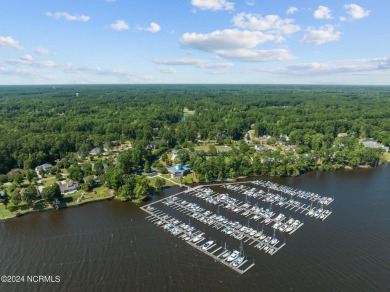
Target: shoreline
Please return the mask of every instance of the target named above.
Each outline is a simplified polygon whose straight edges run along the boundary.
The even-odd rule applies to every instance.
[[[22,213],[17,213],[13,216],[2,218],[1,217],[0,221],[5,221],[7,220],[16,218],[35,213],[48,211],[51,210],[55,210],[56,208],[50,205],[50,206],[37,210],[27,210]],[[90,203],[103,201],[115,199],[115,195],[110,195],[112,196],[102,198],[92,199],[86,200],[79,203],[74,204],[65,206],[58,209],[56,210],[66,209],[70,208],[77,207]]]
[[[227,179],[199,182],[200,181],[192,183],[194,184],[190,184],[182,185],[188,187],[193,188],[198,186],[209,185],[224,183],[245,182],[240,180],[248,178],[248,176],[240,176],[234,179]],[[108,201],[114,199],[121,200],[114,195],[109,195],[111,196],[101,198],[93,199],[87,199],[84,201],[59,208],[58,210],[70,208],[77,207],[90,203],[104,201]],[[52,205],[38,210],[28,210],[21,213],[17,213],[12,216],[8,217],[1,218],[0,221],[4,221],[31,214],[39,212],[42,212],[55,209]],[[363,165],[355,168],[349,167],[342,168],[346,170],[363,169],[370,169],[375,167],[368,165]],[[390,152],[384,161],[379,165],[382,166],[390,162]],[[136,205],[141,204],[141,202],[134,202]],[[179,185],[174,185],[175,187],[179,187]],[[174,186],[170,186],[166,188],[170,188]],[[196,186],[191,186],[194,185]]]

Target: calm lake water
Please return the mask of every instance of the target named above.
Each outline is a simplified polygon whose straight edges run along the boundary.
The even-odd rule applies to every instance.
[[[334,213],[323,222],[306,217],[305,225],[288,238],[287,245],[272,257],[260,251],[256,258],[256,265],[244,275],[240,275],[201,253],[145,219],[146,214],[133,204],[114,201],[100,202],[59,211],[51,211],[33,214],[0,223],[0,241],[1,275],[43,275],[60,276],[60,283],[0,283],[0,291],[390,291],[390,164],[376,169],[361,169],[353,171],[317,172],[294,178],[270,179],[278,183],[328,196],[334,196],[335,200],[330,206]],[[170,188],[156,199],[178,192],[176,188]]]

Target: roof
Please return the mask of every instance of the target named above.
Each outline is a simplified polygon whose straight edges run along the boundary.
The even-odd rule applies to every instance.
[[[79,182],[72,181],[68,182],[64,181],[62,182],[57,182],[57,183],[59,186],[62,194],[67,193],[73,192],[77,191],[80,187],[78,183]]]
[[[378,148],[385,149],[387,152],[389,148],[384,146],[376,141],[372,140],[366,140],[362,142],[365,147],[370,148]]]
[[[177,165],[169,167],[167,167],[167,170],[174,173],[183,173],[190,170],[190,167],[188,165],[184,165],[178,164]]]
[[[96,155],[101,153],[101,149],[99,148],[93,148],[89,153],[92,155]]]
[[[52,168],[53,166],[53,165],[49,163],[45,163],[45,164],[40,165],[35,168],[36,172],[37,171],[41,170],[46,171]]]

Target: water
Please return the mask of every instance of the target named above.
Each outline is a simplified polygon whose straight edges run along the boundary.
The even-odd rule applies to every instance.
[[[390,286],[390,208],[390,165],[374,169],[361,169],[354,171],[344,171],[312,173],[296,178],[272,179],[276,182],[327,196],[335,196],[335,201],[330,206],[334,213],[323,222],[307,219],[304,226],[287,238],[287,245],[273,257],[258,251],[255,266],[244,275],[240,275],[196,250],[145,219],[146,214],[133,204],[111,201],[94,203],[66,210],[37,213],[0,223],[0,270],[2,275],[60,275],[61,283],[20,283],[10,284],[0,283],[0,291],[106,291],[305,291],[387,291]],[[172,188],[158,198],[174,193],[178,189]]]

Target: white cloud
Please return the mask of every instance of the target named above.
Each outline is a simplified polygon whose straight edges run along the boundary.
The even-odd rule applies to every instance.
[[[10,48],[18,50],[23,50],[23,48],[19,43],[18,41],[13,38],[9,36],[8,37],[0,36],[0,48]]]
[[[290,60],[295,58],[293,54],[291,54],[288,50],[284,49],[262,50],[237,49],[239,50],[221,51],[217,52],[219,56],[225,58],[234,60],[242,62],[264,62],[275,61]]]
[[[192,0],[191,3],[193,6],[201,10],[210,10],[214,11],[221,10],[234,10],[234,5],[236,5],[232,2],[228,2],[227,0]]]
[[[215,31],[207,34],[189,33],[184,34],[181,39],[181,44],[186,47],[202,51],[214,53],[223,58],[235,60],[243,62],[259,62],[281,60],[289,60],[295,58],[287,49],[261,50],[255,49],[257,46],[269,41],[280,42],[282,37],[276,35],[264,33],[260,31],[250,31],[246,30],[242,31],[237,29],[227,29],[220,31]]]
[[[62,73],[71,73],[72,76],[76,76],[75,74],[82,74],[77,76],[86,76],[85,74],[102,76],[102,78],[116,78],[122,82],[148,82],[153,80],[153,77],[143,74],[138,74],[125,70],[113,68],[107,68],[83,66],[67,63],[63,64],[59,64],[53,61],[48,60],[46,61],[35,61],[31,55],[25,55],[17,59],[6,60],[3,64],[5,66],[0,66],[0,74],[9,74],[21,76],[29,76],[33,78],[52,78],[53,74]],[[107,82],[107,79],[98,79],[101,82]],[[70,81],[78,83],[82,79],[76,79],[76,81]],[[25,67],[31,67],[35,70],[29,70]],[[113,79],[109,82],[116,83],[115,79]],[[24,79],[22,83],[27,83]],[[91,82],[97,79],[91,79]]]
[[[143,30],[148,31],[154,33],[160,31],[161,27],[157,23],[153,22],[151,23],[150,23],[149,27],[144,28]]]
[[[299,26],[294,24],[294,19],[283,19],[276,15],[269,15],[262,17],[261,15],[248,13],[240,13],[235,15],[233,19],[234,25],[241,28],[246,28],[259,31],[266,31],[281,34],[292,34],[300,30]]]
[[[25,65],[33,67],[42,68],[55,68],[58,66],[55,62],[47,60],[47,61],[35,61],[31,55],[26,55],[21,57],[20,58],[15,60],[16,59],[7,60],[6,63],[13,65]]]
[[[48,49],[41,47],[39,47],[35,49],[35,53],[43,56],[52,55],[52,51],[51,53]]]
[[[116,22],[110,25],[110,28],[113,30],[120,31],[124,30],[128,30],[129,29],[129,25],[123,20],[117,20]]]
[[[379,71],[390,70],[390,58],[375,58],[371,59],[340,60],[326,63],[314,62],[294,65],[283,68],[265,70],[257,69],[260,71],[283,75],[290,75],[306,76],[323,75],[346,74],[362,74],[360,73],[372,74]]]
[[[326,25],[317,29],[310,27],[307,29],[309,33],[305,35],[304,36],[300,41],[301,43],[308,44],[313,44],[320,45],[329,42],[337,41],[339,40],[341,36],[341,32],[335,30],[334,26],[332,25]]]
[[[206,59],[188,58],[179,58],[175,59],[154,59],[153,62],[160,65],[181,66],[195,66],[202,69],[208,69],[225,68],[233,66],[233,63],[213,63]],[[169,69],[171,68],[166,68]]]
[[[347,14],[350,15],[351,18],[356,19],[361,19],[366,17],[369,16],[370,12],[370,10],[366,10],[362,7],[356,4],[347,4],[343,7],[347,10]]]
[[[231,63],[204,63],[197,65],[198,68],[207,69],[218,69],[231,67],[235,64]]]
[[[175,74],[176,72],[177,71],[173,68],[161,68],[157,69],[160,73],[167,74]]]
[[[51,12],[47,12],[46,15],[55,19],[65,18],[68,21],[79,21],[86,22],[90,20],[90,17],[85,15],[80,15],[76,14],[72,15],[66,12],[57,12],[53,13]]]
[[[246,30],[242,31],[237,29],[226,29],[224,30],[220,30],[205,34],[191,33],[185,33],[181,39],[181,43],[183,46],[208,52],[215,52],[221,50],[231,50],[245,48],[253,48],[260,44],[270,41],[279,41],[280,39],[274,35],[268,34],[258,31],[250,31]]]
[[[30,55],[26,55],[20,58],[21,60],[29,62],[33,60],[32,56]]]
[[[253,0],[251,1],[246,1],[246,5],[251,6],[255,6],[256,4],[257,3]]]
[[[286,14],[290,15],[295,13],[298,12],[298,8],[293,6],[291,6],[287,9]]]
[[[331,11],[328,7],[320,5],[314,12],[314,14],[313,14],[316,19],[332,19]]]
[[[197,65],[208,62],[209,61],[205,59],[187,58],[178,58],[176,59],[154,59],[153,62],[157,64],[166,65],[174,65],[172,66],[181,65]]]

